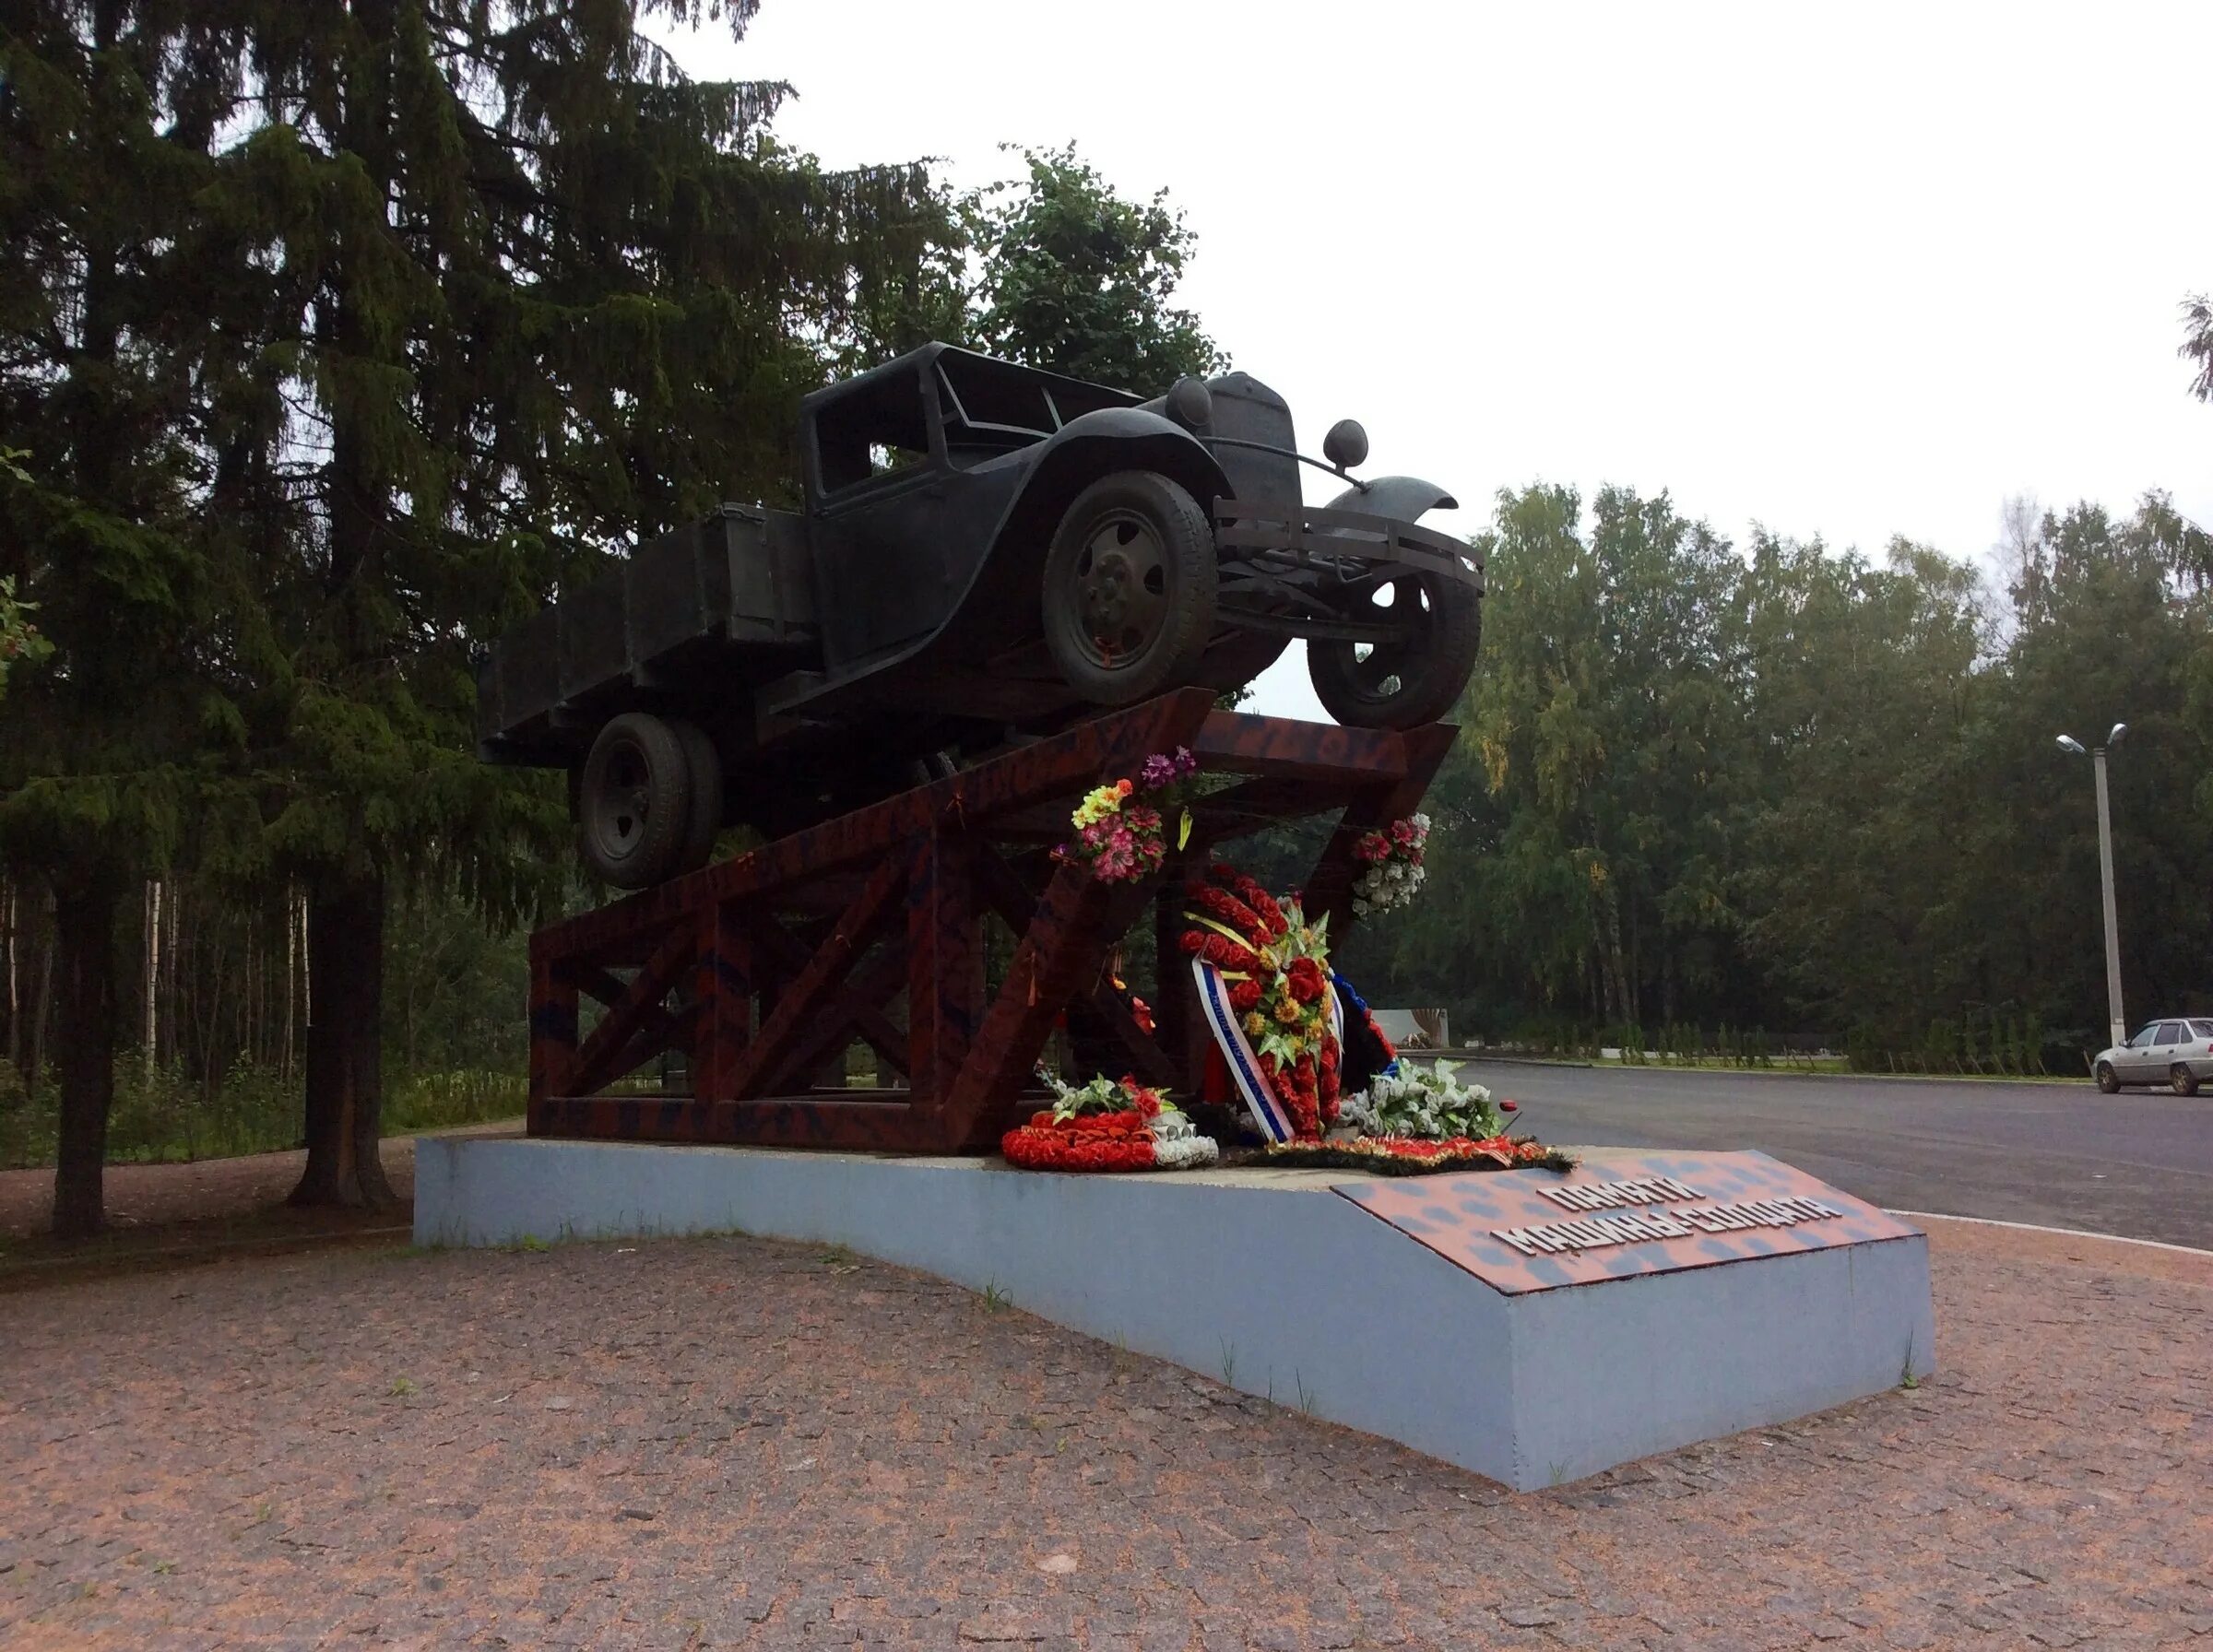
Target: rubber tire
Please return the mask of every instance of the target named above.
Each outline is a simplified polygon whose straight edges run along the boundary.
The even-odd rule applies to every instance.
[[[2171,1069],[2171,1084],[2175,1094],[2185,1097],[2196,1095],[2199,1086],[2199,1081],[2190,1068],[2185,1063],[2176,1063]]]
[[[1355,675],[1354,643],[1311,639],[1307,645],[1308,676],[1319,701],[1339,724],[1348,726],[1409,730],[1435,722],[1450,714],[1458,703],[1474,669],[1481,643],[1481,594],[1462,582],[1435,575],[1420,575],[1418,587],[1429,596],[1431,620],[1427,644],[1407,670],[1397,672],[1400,688],[1383,696],[1361,687]]]
[[[1210,521],[1190,494],[1172,478],[1152,471],[1123,471],[1102,478],[1086,488],[1064,513],[1048,549],[1041,579],[1041,616],[1047,648],[1069,687],[1088,702],[1114,705],[1132,703],[1196,681],[1214,624],[1218,569]],[[1144,518],[1162,544],[1168,613],[1149,644],[1123,664],[1102,666],[1087,654],[1082,616],[1074,593],[1078,560],[1104,518],[1118,512]]]
[[[720,759],[711,739],[698,726],[688,721],[671,719],[669,724],[683,750],[692,802],[675,868],[680,874],[703,868],[711,859],[716,838],[723,825],[724,786]]]
[[[669,723],[651,714],[632,712],[610,718],[596,737],[583,768],[579,796],[579,837],[583,858],[591,871],[620,889],[644,889],[667,879],[677,868],[692,818],[690,768],[682,742]],[[602,829],[600,803],[616,785],[612,772],[627,757],[633,757],[643,770],[644,825],[627,842]]]
[[[2111,1064],[2100,1063],[2095,1069],[2094,1077],[2098,1088],[2101,1093],[2109,1095],[2118,1093],[2122,1086]]]

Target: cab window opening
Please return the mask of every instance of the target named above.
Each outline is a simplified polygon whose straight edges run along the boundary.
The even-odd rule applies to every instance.
[[[816,414],[814,438],[822,491],[833,493],[926,464],[931,455],[929,422],[920,383],[910,375],[899,374],[858,389],[821,408]]]

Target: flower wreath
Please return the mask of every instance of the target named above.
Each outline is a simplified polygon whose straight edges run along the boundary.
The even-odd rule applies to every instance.
[[[1363,868],[1354,884],[1352,912],[1358,916],[1408,905],[1425,880],[1424,853],[1430,828],[1429,817],[1420,812],[1391,822],[1382,831],[1367,832],[1355,842],[1353,854]]]
[[[1071,1172],[1183,1168],[1215,1162],[1219,1152],[1213,1139],[1198,1134],[1190,1119],[1158,1092],[1128,1075],[1118,1081],[1098,1077],[1083,1087],[1072,1087],[1042,1069],[1040,1075],[1059,1097],[1054,1107],[1035,1112],[1028,1122],[1004,1134],[1000,1150],[1009,1162],[1024,1169]]]
[[[1356,1169],[1382,1175],[1425,1174],[1447,1172],[1539,1168],[1563,1173],[1575,1167],[1578,1161],[1567,1151],[1533,1140],[1502,1136],[1480,1139],[1460,1137],[1438,1139],[1362,1136],[1344,1140],[1285,1143],[1267,1150],[1264,1162],[1303,1167]]]
[[[1294,1142],[1269,1156],[1308,1165],[1359,1167],[1385,1174],[1536,1167],[1563,1170],[1573,1167],[1572,1157],[1533,1139],[1510,1136],[1508,1118],[1519,1110],[1514,1101],[1495,1099],[1487,1086],[1460,1083],[1452,1063],[1438,1061],[1427,1066],[1405,1062],[1376,1074],[1362,1091],[1346,1095],[1341,1106],[1342,1129],[1320,1146]]]
[[[1249,1038],[1259,1085],[1281,1112],[1283,1130],[1257,1106],[1254,1120],[1269,1137],[1316,1140],[1338,1115],[1341,1049],[1335,1028],[1337,1007],[1327,962],[1327,918],[1309,925],[1296,898],[1273,898],[1252,879],[1225,865],[1214,862],[1187,886],[1186,919],[1192,925],[1180,938],[1181,950],[1218,978],[1206,985],[1226,987],[1226,1007],[1236,1024],[1216,1026],[1217,1040],[1225,1041],[1225,1054],[1240,1060],[1246,1052],[1225,1047]]]
[[[1144,759],[1134,780],[1126,776],[1101,785],[1086,795],[1071,816],[1075,837],[1052,850],[1054,861],[1083,867],[1094,878],[1103,881],[1137,881],[1158,870],[1166,856],[1166,830],[1161,808],[1134,800],[1141,795],[1164,795],[1197,772],[1197,760],[1188,749],[1179,747],[1174,753],[1154,753]],[[1180,815],[1178,846],[1189,840],[1191,825],[1188,809]]]

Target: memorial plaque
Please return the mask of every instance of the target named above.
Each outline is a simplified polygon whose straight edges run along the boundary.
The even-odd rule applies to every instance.
[[[1509,1295],[1919,1235],[1920,1229],[1757,1151],[1696,1153],[1606,1150],[1565,1174],[1533,1170],[1398,1178],[1340,1185],[1336,1192],[1493,1287]]]

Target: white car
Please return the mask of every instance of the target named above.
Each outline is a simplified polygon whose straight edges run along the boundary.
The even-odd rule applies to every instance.
[[[2102,1050],[2094,1060],[2093,1072],[2100,1090],[2111,1095],[2125,1085],[2168,1085],[2180,1095],[2195,1095],[2202,1080],[2213,1079],[2213,1020],[2199,1018],[2172,1018],[2146,1023],[2128,1042]]]

